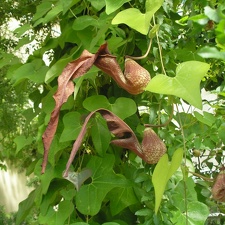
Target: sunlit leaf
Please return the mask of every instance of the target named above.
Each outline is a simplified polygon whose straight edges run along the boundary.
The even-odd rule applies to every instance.
[[[195,110],[194,114],[198,121],[199,121],[209,126],[211,126],[215,123],[216,119],[214,115],[210,113],[206,112],[203,112],[203,115],[196,111]]]
[[[209,215],[209,210],[208,206],[202,203],[197,201],[194,201],[187,204],[187,215],[185,212],[181,211],[173,211],[172,214],[173,214],[172,219],[173,224],[182,225],[187,223],[188,221],[188,225],[204,225],[206,220]]]
[[[198,55],[199,55],[204,58],[213,58],[218,59],[225,60],[225,52],[223,52],[219,51],[216,47],[212,47],[206,46],[202,48],[198,51]]]
[[[155,192],[155,213],[157,213],[162,199],[163,194],[165,190],[167,182],[176,171],[179,167],[181,163],[183,154],[183,150],[181,149],[177,149],[174,153],[173,157],[171,162],[169,162],[167,154],[164,154],[159,161],[155,168],[152,176],[152,180]]]
[[[147,91],[163,94],[172,95],[182,98],[192,105],[200,109],[202,108],[202,102],[200,92],[200,83],[202,79],[206,74],[209,69],[209,64],[201,62],[195,61],[188,61],[178,65],[176,71],[176,77],[169,77],[165,75],[161,74],[157,75],[151,80],[146,88]]]
[[[150,25],[150,20],[151,22],[152,17],[156,11],[160,8],[163,2],[163,0],[147,0],[146,3],[146,11],[145,13],[141,13],[138,9],[134,8],[125,9],[117,14],[112,21],[112,24],[119,24],[123,23],[127,25],[141,33],[145,35],[148,33]]]

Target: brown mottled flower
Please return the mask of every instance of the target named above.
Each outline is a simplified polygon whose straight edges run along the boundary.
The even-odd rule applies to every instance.
[[[220,172],[216,178],[215,182],[212,188],[212,195],[214,200],[221,202],[225,202],[225,167],[223,166],[220,170]]]
[[[147,163],[152,164],[156,164],[159,160],[165,153],[166,151],[166,147],[164,143],[151,128],[146,128],[144,131],[144,137],[142,143],[142,150],[144,157],[144,159]]]

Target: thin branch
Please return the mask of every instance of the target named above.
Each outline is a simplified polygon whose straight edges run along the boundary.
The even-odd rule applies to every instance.
[[[147,57],[150,51],[152,43],[152,39],[150,39],[150,40],[147,51],[146,52],[143,56],[136,57],[134,56],[130,56],[126,55],[125,58],[130,58],[134,60],[139,60],[143,59]]]
[[[164,127],[168,125],[171,121],[173,117],[174,111],[174,106],[173,104],[172,110],[168,119],[165,123],[156,125],[154,124],[144,124],[145,127],[156,127],[156,128],[160,127]]]

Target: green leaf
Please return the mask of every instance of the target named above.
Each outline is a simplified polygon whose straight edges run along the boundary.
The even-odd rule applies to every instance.
[[[114,104],[111,105],[111,109],[109,109],[119,117],[122,119],[124,119],[136,113],[137,109],[136,103],[132,99],[123,97],[119,97],[121,98],[117,98]]]
[[[83,15],[85,16],[81,16],[75,19],[72,27],[73,30],[82,30],[89,26],[98,26],[98,20],[94,18],[93,17],[88,15]]]
[[[209,6],[205,6],[204,8],[204,12],[207,17],[211,20],[216,21],[214,22],[219,23],[220,21],[220,19],[219,14],[217,9],[213,9]]]
[[[132,186],[128,187],[120,187],[116,188],[110,192],[109,196],[110,202],[110,210],[113,216],[118,214],[119,213],[125,208],[135,204],[138,203],[138,200]]]
[[[54,225],[60,225],[65,224],[65,222],[72,213],[74,210],[74,206],[72,202],[73,201],[63,200],[65,201],[61,201],[58,206],[58,211],[55,212],[55,220],[53,224]]]
[[[14,71],[12,75],[12,80],[14,83],[14,85],[18,85],[19,83],[25,79],[28,79],[38,84],[43,83],[44,79],[45,79],[45,75],[48,70],[48,67],[44,65],[43,66],[43,61],[40,59],[35,59],[37,60],[33,60],[31,63],[27,63],[23,65]]]
[[[155,192],[155,213],[157,214],[162,198],[164,192],[168,181],[174,173],[179,167],[181,163],[183,154],[183,150],[181,149],[177,149],[174,153],[171,163],[169,163],[168,159],[168,155],[166,154],[162,156],[155,168],[152,176],[152,180]]]
[[[203,115],[196,111],[195,110],[194,114],[198,121],[199,121],[211,127],[215,122],[216,120],[215,116],[212,114],[207,112],[203,112]]]
[[[34,204],[34,200],[36,196],[36,193],[38,189],[34,190],[33,190],[25,200],[20,203],[19,204],[19,209],[17,213],[16,221],[16,225],[20,225],[28,215],[31,209],[33,208]]]
[[[201,62],[195,61],[190,61],[179,64],[176,70],[176,77],[169,77],[163,74],[157,75],[150,81],[146,88],[147,91],[153,92],[161,94],[173,95],[182,98],[192,105],[200,109],[202,108],[202,102],[200,92],[200,83],[202,79],[206,74],[209,69],[209,64]]]
[[[186,224],[187,220],[188,221],[188,225],[204,225],[206,220],[207,220],[209,213],[209,211],[208,206],[202,203],[197,201],[193,201],[193,202],[188,203],[187,208],[187,217],[186,219],[186,214],[182,211],[176,211],[172,212],[173,216],[171,218],[173,224],[180,225]]]
[[[173,205],[178,209],[181,211],[185,211],[185,204],[191,202],[196,201],[198,200],[197,195],[195,188],[195,184],[192,178],[192,176],[190,177],[185,178],[185,181],[183,180],[180,181],[176,186],[173,193],[172,197]],[[186,196],[185,198],[183,197]]]
[[[118,9],[125,3],[131,1],[129,0],[116,0],[118,1],[112,0],[105,0],[106,6],[106,14],[108,14],[108,15],[112,13]]]
[[[98,11],[100,11],[105,5],[105,1],[103,0],[88,0],[94,8]]]
[[[82,222],[77,222],[75,223],[70,224],[72,225],[90,225],[88,223]]]
[[[132,99],[123,97],[117,98],[114,104],[109,103],[108,99],[105,96],[101,95],[94,95],[96,96],[92,96],[84,100],[83,105],[87,110],[92,111],[102,108],[107,109],[111,111],[116,114],[116,115],[122,119],[124,119],[132,115],[137,111],[137,107],[135,102]]]
[[[1,53],[0,56],[0,68],[1,68],[7,65],[11,65],[15,64],[20,63],[20,61],[14,54],[8,53]]]
[[[68,112],[63,118],[63,120],[64,128],[59,140],[60,142],[64,142],[76,139],[80,131],[82,126],[81,125],[81,117],[80,113],[76,112]]]
[[[64,1],[66,0],[60,0],[61,3],[63,8],[63,15],[74,5],[80,1],[81,0],[70,0]]]
[[[198,51],[198,55],[199,55],[204,58],[213,58],[223,60],[225,61],[225,52],[221,52],[215,47],[210,47],[206,46],[202,48]]]
[[[87,168],[91,169],[93,174],[91,183],[87,185],[82,186],[77,194],[76,199],[76,207],[82,214],[87,215],[92,215],[90,216],[96,215],[99,211],[101,207],[102,202],[109,191],[116,187],[129,187],[128,183],[124,177],[115,174],[112,168],[114,164],[115,159],[113,155],[107,155],[103,158],[93,156],[87,165]]]
[[[121,225],[119,223],[113,222],[107,222],[105,223],[101,224],[103,225]]]
[[[225,143],[225,123],[221,124],[221,125],[218,130],[218,134],[224,145]]]
[[[111,133],[110,133],[105,119],[103,119],[101,115],[97,114],[92,122],[91,131],[91,135],[95,150],[100,156],[104,156],[109,146],[111,138]]]
[[[52,3],[49,1],[44,1],[39,5],[37,6],[35,15],[33,17],[32,21],[35,21],[41,18],[50,10],[51,10],[52,7]]]
[[[54,5],[51,4],[51,8],[50,11],[48,7],[48,11],[44,18],[36,21],[33,26],[35,27],[36,26],[41,23],[44,24],[48,23],[48,22],[52,21],[56,18],[59,13],[63,11],[63,7],[62,2],[59,1]]]
[[[54,210],[53,207],[48,207],[48,209],[47,214],[43,215],[44,214],[40,214],[39,218],[39,222],[42,224],[55,225],[60,225],[65,224],[65,222],[70,216],[74,209],[74,206],[71,200],[63,200],[65,201],[61,201],[58,205],[58,210]]]
[[[163,0],[146,0],[146,6],[145,4],[146,9],[146,13],[141,13],[138,9],[134,8],[126,9],[120,12],[116,15],[112,21],[112,24],[119,24],[123,23],[129,26],[139,32],[145,35],[148,33],[151,19],[155,12],[162,6],[163,2]]]
[[[24,25],[14,30],[14,34],[15,33],[17,37],[19,37],[25,33],[27,31],[31,29],[31,25],[29,24],[24,24]]]
[[[54,78],[60,75],[67,64],[72,60],[72,56],[70,56],[66,58],[63,58],[57,61],[47,72],[45,77],[45,81],[46,83],[50,83]]]
[[[33,138],[31,137],[26,138],[24,135],[20,135],[22,136],[18,136],[14,139],[14,143],[15,142],[17,146],[16,150],[16,154],[26,146],[31,144],[33,140]]]

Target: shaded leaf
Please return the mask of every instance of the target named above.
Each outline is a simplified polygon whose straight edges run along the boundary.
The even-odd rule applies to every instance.
[[[112,13],[118,9],[125,3],[131,1],[129,0],[116,0],[118,1],[112,0],[105,0],[106,6],[106,14],[108,14],[108,15]]]
[[[122,211],[125,208],[134,204],[138,203],[138,200],[134,192],[132,185],[128,186],[130,187],[120,187],[116,188],[110,192],[109,196],[110,202],[110,210],[113,216],[114,215],[115,215]]]
[[[108,129],[106,122],[100,115],[96,115],[93,121],[92,122],[91,131],[91,135],[95,150],[100,156],[104,156],[109,146],[111,138],[111,135]]]
[[[90,184],[82,186],[76,196],[76,204],[77,208],[82,214],[89,215],[95,215],[99,212],[102,202],[106,195],[109,191],[116,187],[128,187],[129,185],[126,179],[122,176],[117,175],[113,172],[112,168],[114,164],[115,159],[113,155],[107,155],[103,158],[97,157],[92,157],[88,164],[87,163],[87,168],[91,169],[93,173],[92,177],[92,181]]]
[[[80,125],[81,119],[81,117],[80,113],[76,112],[68,112],[63,118],[63,120],[64,128],[59,140],[60,142],[64,142],[76,139],[81,129],[81,123]]]
[[[17,225],[21,224],[28,215],[30,211],[33,207],[34,205],[34,200],[36,196],[36,191],[38,190],[33,190],[25,200],[20,203],[19,204],[19,209],[17,213],[16,221],[16,225]]]
[[[33,138],[31,137],[26,138],[24,135],[20,135],[22,136],[18,136],[14,139],[14,143],[15,142],[17,146],[16,150],[16,154],[26,146],[31,144],[33,140]]]
[[[179,64],[176,70],[176,77],[169,77],[163,74],[157,75],[150,81],[146,89],[146,90],[157,93],[164,94],[173,95],[182,98],[192,105],[200,109],[202,108],[202,104],[200,92],[200,83],[202,79],[206,74],[209,68],[209,64],[201,62],[195,61],[190,61]]]
[[[72,58],[70,55],[69,57],[58,60],[48,71],[46,74],[45,79],[45,83],[49,83],[62,72],[64,68],[68,63],[69,62],[70,62]]]
[[[132,99],[123,97],[117,98],[115,102],[113,104],[109,103],[108,99],[105,96],[101,95],[93,95],[93,96],[86,98],[83,103],[84,108],[85,108],[90,111],[93,111],[98,109],[101,108],[107,109],[111,111],[121,118],[122,119],[124,119],[132,115],[137,111],[137,107],[135,102]]]
[[[93,17],[88,15],[83,15],[85,16],[81,16],[75,19],[72,27],[73,30],[82,30],[89,26],[98,26],[98,20],[94,18]]]

